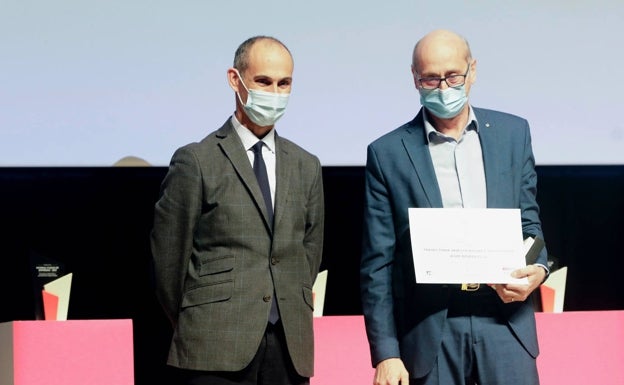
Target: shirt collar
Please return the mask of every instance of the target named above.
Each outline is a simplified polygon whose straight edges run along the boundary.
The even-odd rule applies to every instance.
[[[250,150],[252,146],[256,144],[259,140],[248,128],[244,126],[239,122],[234,114],[232,114],[231,122],[236,132],[239,136],[244,146],[245,150]],[[275,130],[271,129],[266,136],[261,139],[265,145],[271,152],[275,152]]]
[[[444,137],[446,136],[438,132],[428,120],[428,114],[427,110],[423,107],[423,117],[425,130],[427,135],[427,139],[430,144],[431,142],[432,136]],[[474,130],[477,134],[479,131],[479,125],[473,110],[469,104],[469,115],[467,125],[464,132],[471,130]]]

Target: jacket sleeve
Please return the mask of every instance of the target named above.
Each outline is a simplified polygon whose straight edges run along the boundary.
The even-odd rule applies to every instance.
[[[365,199],[362,254],[360,270],[361,297],[368,339],[371,352],[371,358],[373,367],[386,358],[400,357],[399,345],[394,318],[394,308],[392,292],[392,272],[394,261],[394,254],[396,239],[389,193],[379,161],[373,148],[369,146],[368,150],[365,177]]]
[[[531,138],[529,126],[527,121],[524,132],[524,145],[521,182],[520,203],[523,233],[528,236],[536,236],[544,239],[541,227],[541,222],[539,218],[539,207],[536,199],[537,191],[537,174],[535,168],[535,162],[532,150]],[[547,251],[545,247],[541,251],[535,263],[537,263],[547,267]]]
[[[173,156],[167,173],[161,186],[160,197],[155,206],[153,228],[151,234],[151,245],[156,293],[157,297],[171,322],[175,325],[182,295],[184,283],[192,250],[194,229],[201,211],[201,178],[198,161],[193,153],[187,146],[177,150]]]
[[[311,269],[310,274],[311,279],[310,282],[314,283],[317,274],[319,270],[322,259],[324,231],[324,193],[322,175],[322,168],[318,159],[315,159],[315,175],[309,191],[308,200],[308,207],[306,217],[306,227],[304,239],[304,245],[309,265]]]

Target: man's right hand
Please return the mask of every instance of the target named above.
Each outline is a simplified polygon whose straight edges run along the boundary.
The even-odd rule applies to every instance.
[[[401,359],[397,358],[389,358],[377,364],[373,385],[409,385],[409,375]]]

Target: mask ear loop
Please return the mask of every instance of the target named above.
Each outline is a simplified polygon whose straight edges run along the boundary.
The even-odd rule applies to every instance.
[[[240,102],[243,106],[247,106],[249,102],[250,97],[250,93],[248,88],[246,86],[238,69],[234,68],[241,83],[247,92],[248,94],[247,99],[247,103],[243,103],[242,99],[239,92],[236,92],[237,95]]]

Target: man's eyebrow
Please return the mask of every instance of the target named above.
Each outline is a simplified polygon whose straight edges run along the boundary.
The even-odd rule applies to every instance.
[[[267,79],[278,82],[285,81],[292,81],[292,76],[289,76],[281,78],[273,78],[272,76],[261,74],[259,74],[253,77],[254,80]]]

